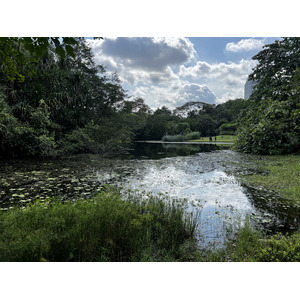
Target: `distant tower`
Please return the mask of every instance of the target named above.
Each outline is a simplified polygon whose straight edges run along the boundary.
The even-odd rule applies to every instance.
[[[254,87],[257,83],[256,81],[248,80],[247,81],[245,84],[244,93],[244,99],[247,100],[249,99],[253,91]]]

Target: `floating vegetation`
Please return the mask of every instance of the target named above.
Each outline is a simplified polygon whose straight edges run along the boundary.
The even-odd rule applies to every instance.
[[[44,199],[55,196],[63,198],[74,197],[80,198],[88,196],[101,191],[101,187],[105,180],[100,181],[98,177],[87,167],[85,160],[78,162],[66,159],[66,161],[52,162],[42,162],[26,160],[6,161],[0,162],[1,169],[0,178],[0,183],[1,207],[6,209],[13,204],[19,206],[38,199]],[[67,163],[70,167],[64,167]]]

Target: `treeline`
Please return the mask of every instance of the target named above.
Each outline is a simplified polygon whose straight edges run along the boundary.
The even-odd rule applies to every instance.
[[[190,139],[194,139],[193,136],[212,136],[220,134],[235,134],[237,122],[247,107],[247,102],[242,99],[238,99],[234,100],[231,100],[225,103],[217,105],[205,104],[204,102],[201,110],[193,110],[188,113],[187,117],[183,117],[173,112],[166,107],[159,108],[152,114],[147,116],[145,127],[141,130],[137,136],[138,139],[151,140],[160,140],[167,135],[172,136],[179,135],[186,136]]]

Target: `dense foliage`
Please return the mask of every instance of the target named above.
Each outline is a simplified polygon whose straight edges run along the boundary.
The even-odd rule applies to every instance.
[[[245,116],[241,121],[238,130],[236,148],[238,151],[255,153],[260,154],[282,154],[299,152],[300,148],[300,42],[300,38],[285,38],[280,41],[276,41],[272,44],[265,46],[263,50],[252,58],[258,60],[258,64],[254,69],[249,78],[258,82],[253,93],[248,101],[249,107]]]
[[[133,105],[139,106],[136,113],[132,113],[126,104],[126,94],[122,87],[117,75],[108,76],[104,68],[95,64],[91,50],[87,45],[84,39],[64,39],[64,48],[58,44],[56,39],[51,39],[55,45],[49,42],[41,48],[28,45],[22,38],[3,38],[0,42],[0,56],[1,62],[0,77],[0,154],[9,155],[47,156],[68,153],[96,152],[101,153],[118,149],[132,140],[134,130],[138,129],[143,123],[144,103],[139,99],[132,101]],[[67,43],[71,43],[72,47]]]

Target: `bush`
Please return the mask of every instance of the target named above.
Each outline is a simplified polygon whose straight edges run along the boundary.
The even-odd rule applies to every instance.
[[[185,137],[183,135],[177,134],[179,135],[167,135],[163,136],[162,140],[165,142],[183,142],[185,141]]]
[[[300,262],[300,236],[299,232],[289,236],[287,235],[277,234],[273,236],[268,239],[263,241],[263,246],[259,254],[258,259],[259,261],[268,262],[276,261],[277,262]]]
[[[238,124],[236,123],[224,123],[226,124],[222,124],[218,129],[219,135],[235,135],[235,132],[237,128]]]
[[[242,261],[251,262],[299,262],[300,258],[300,231],[297,232],[291,235],[284,235],[279,233],[272,236],[268,236],[262,232],[252,228],[248,222],[247,222],[244,227],[240,228],[236,235],[229,240],[224,248],[220,250],[213,250],[208,253],[204,260],[213,261],[227,261],[244,262]]]
[[[201,138],[201,136],[200,132],[192,132],[190,133],[185,136],[185,140],[196,140]]]
[[[300,144],[300,108],[299,101],[290,100],[282,101],[266,99],[259,107],[253,107],[248,113],[242,121],[237,133],[235,149],[242,152],[249,152],[259,154],[272,154],[270,155],[285,154],[299,152]]]

